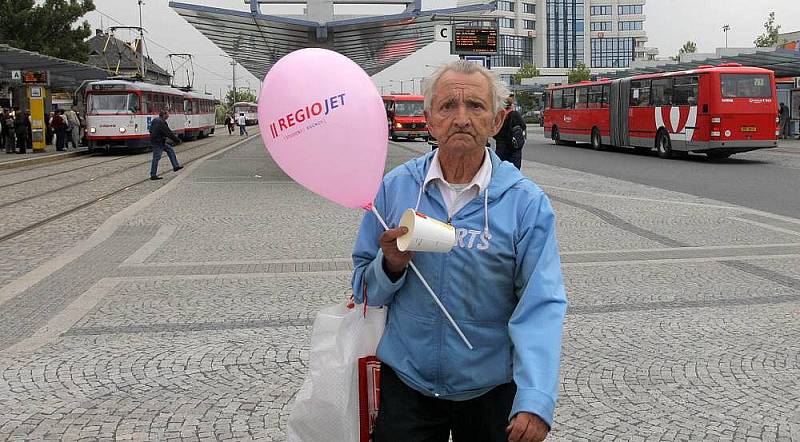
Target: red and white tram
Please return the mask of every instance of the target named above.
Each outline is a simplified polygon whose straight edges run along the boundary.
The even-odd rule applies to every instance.
[[[611,81],[605,80],[548,88],[544,115],[545,137],[551,138],[559,144],[578,141],[591,143],[594,148],[600,150],[605,146],[630,147],[640,150],[656,150],[661,157],[666,158],[690,152],[703,153],[710,158],[725,158],[736,153],[777,146],[777,103],[774,73],[768,70],[729,63],[716,66],[702,66],[694,70],[640,75]]]
[[[170,111],[169,126],[179,136],[186,139],[192,139],[212,133],[214,129],[214,110],[213,101],[210,96],[189,92],[167,86],[124,80],[103,80],[89,83],[86,88],[86,135],[90,150],[117,147],[136,149],[145,148],[150,145],[149,127],[153,119],[157,117],[160,111],[166,109]]]
[[[184,94],[183,108],[186,121],[185,124],[183,138],[188,140],[192,140],[204,137],[214,133],[215,129],[215,100],[213,95],[195,92],[188,92]]]
[[[245,114],[246,125],[253,125],[258,124],[258,107],[257,103],[249,102],[236,102],[233,107],[234,117],[239,117],[241,114]]]

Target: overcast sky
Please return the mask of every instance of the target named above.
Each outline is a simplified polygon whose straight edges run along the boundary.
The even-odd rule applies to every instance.
[[[729,47],[752,47],[753,40],[760,34],[770,11],[775,11],[777,24],[782,26],[781,32],[800,31],[800,0],[648,0],[644,10],[647,16],[645,26],[649,39],[648,46],[659,48],[661,58],[675,54],[685,41],[690,40],[697,42],[699,52],[713,52],[715,48],[725,46],[725,37],[721,27],[729,23],[728,43]],[[171,71],[167,53],[193,53],[195,57],[195,89],[205,89],[216,95],[230,88],[232,69],[223,52],[168,7],[168,0],[146,0],[143,9],[143,26],[147,31],[148,53],[166,70]],[[405,60],[373,77],[378,86],[393,84],[394,89],[399,89],[399,81],[391,84],[390,80],[405,80],[403,86],[407,92],[412,87],[419,89],[419,80],[411,79],[429,74],[433,69],[429,65],[436,65],[448,59],[449,44],[434,43]],[[86,18],[94,28],[113,26],[122,24],[130,26],[138,25],[138,0],[94,0],[97,11],[88,14]],[[242,10],[249,10],[242,0],[183,0],[188,3]],[[260,81],[239,66],[237,70],[237,86],[258,89]],[[262,13],[301,13],[299,6],[274,6],[262,5]],[[423,9],[431,9],[455,6],[455,0],[423,0]],[[358,13],[358,9],[350,9],[348,13]],[[123,33],[121,37],[130,38]]]

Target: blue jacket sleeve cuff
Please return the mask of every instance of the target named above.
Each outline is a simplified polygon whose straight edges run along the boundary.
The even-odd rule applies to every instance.
[[[555,401],[548,395],[538,390],[532,389],[522,389],[518,388],[516,394],[512,407],[509,421],[517,414],[521,412],[526,412],[534,414],[540,417],[548,426],[552,428],[552,424],[555,406]]]
[[[392,282],[384,270],[383,265],[384,254],[380,248],[376,256],[369,266],[366,278],[368,283],[374,285],[368,288],[367,292],[368,294],[367,304],[371,306],[380,306],[388,304],[393,298],[394,294],[403,286],[406,278],[407,271],[404,271],[401,277],[396,281]]]

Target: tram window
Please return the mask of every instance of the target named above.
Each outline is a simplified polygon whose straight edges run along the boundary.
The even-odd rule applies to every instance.
[[[673,93],[673,82],[672,78],[652,79],[651,94],[651,105],[656,106],[668,106],[672,105]]]
[[[686,105],[693,106],[697,105],[698,89],[698,76],[681,76],[674,79],[674,105]]]
[[[558,90],[553,91],[552,96],[552,108],[555,109],[562,109],[563,107],[563,90],[560,89]]]
[[[137,94],[130,93],[132,94],[128,94],[128,111],[132,113],[137,113],[139,110],[139,98]]]
[[[588,94],[589,88],[585,87],[575,88],[576,93],[576,97],[575,106],[576,109],[584,109],[588,107]]]
[[[192,101],[190,100],[184,100],[183,103],[183,109],[185,113],[192,113],[193,105]]]
[[[637,80],[631,82],[631,93],[630,106],[646,106],[650,105],[650,80]]]

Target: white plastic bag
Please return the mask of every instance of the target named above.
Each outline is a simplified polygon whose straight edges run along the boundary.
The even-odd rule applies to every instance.
[[[359,422],[366,420],[368,426],[375,417],[377,402],[376,394],[378,375],[374,355],[385,326],[387,308],[368,308],[365,313],[363,306],[343,303],[324,308],[318,313],[313,326],[310,347],[309,373],[297,395],[288,421],[287,438],[288,442],[358,442],[364,433]],[[359,387],[359,362],[361,358],[361,373],[371,373],[369,380],[362,378],[362,404],[367,400],[374,408],[372,416],[360,412]]]

